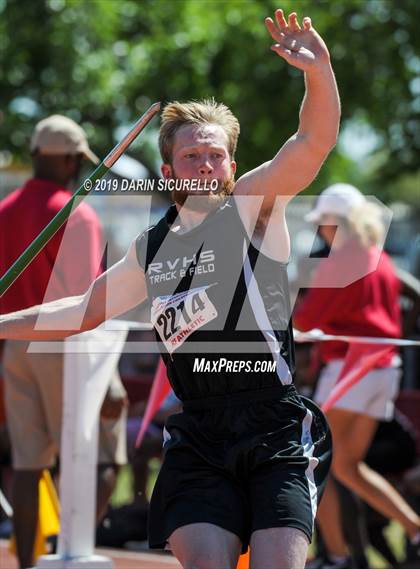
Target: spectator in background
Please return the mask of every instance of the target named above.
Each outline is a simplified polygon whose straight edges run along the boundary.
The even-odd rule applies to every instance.
[[[54,466],[59,447],[61,431],[63,354],[27,354],[29,341],[6,340],[4,351],[5,399],[8,429],[11,437],[14,478],[12,492],[14,515],[13,521],[20,567],[26,568],[34,565],[33,550],[38,512],[38,482],[43,469]],[[31,140],[31,149],[34,177],[0,202],[0,221],[2,246],[0,250],[0,274],[4,273],[49,222],[71,198],[70,186],[77,179],[84,157],[97,164],[97,159],[90,149],[83,129],[72,120],[60,115],[52,115],[37,124]],[[101,271],[102,233],[99,220],[90,205],[82,203],[71,215],[66,225],[50,241],[0,300],[0,313],[14,311],[47,301],[83,293]],[[115,483],[117,465],[126,462],[125,439],[125,391],[117,374],[113,380],[102,409],[100,428],[97,516],[102,517]]]
[[[346,184],[335,184],[322,192],[313,211],[307,216],[307,220],[320,224],[320,233],[328,246],[335,245],[329,256],[322,260],[314,276],[312,286],[294,312],[294,325],[301,330],[320,328],[326,333],[335,334],[386,337],[400,337],[399,282],[389,258],[376,245],[382,241],[383,227],[379,208],[366,200],[359,190]],[[389,352],[378,363],[378,367],[370,372],[335,404],[327,414],[334,440],[334,455],[332,469],[334,477],[385,516],[399,521],[413,541],[420,544],[420,518],[386,480],[367,466],[364,460],[380,420],[392,418],[395,398],[398,392],[400,374],[398,353],[394,350]],[[318,520],[330,559],[321,561],[320,566],[347,568],[351,566],[340,523],[339,503],[334,483],[330,480],[322,503],[318,512]],[[348,346],[342,342],[325,342],[320,345],[320,354],[324,364],[314,398],[320,405],[325,402],[339,375]],[[346,278],[353,282],[344,287]]]
[[[129,411],[127,444],[129,462],[133,470],[134,506],[141,509],[148,509],[149,505],[149,500],[146,492],[150,473],[149,463],[152,458],[162,458],[163,436],[164,424],[169,416],[182,411],[182,407],[181,403],[172,390],[171,390],[154,417],[146,432],[145,437],[139,449],[135,449],[135,443],[147,403],[146,401],[139,402],[131,407]]]
[[[420,339],[420,280],[410,273],[398,267],[397,272],[401,287],[402,328],[404,338]],[[402,355],[404,371],[401,388],[404,389],[413,389],[420,390],[420,351],[416,347],[406,346],[401,349]]]

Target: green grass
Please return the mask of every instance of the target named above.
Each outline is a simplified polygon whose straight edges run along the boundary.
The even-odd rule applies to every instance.
[[[404,531],[401,525],[396,522],[391,522],[385,532],[386,535],[389,540],[392,549],[397,558],[398,562],[404,560]],[[392,568],[373,548],[369,547],[367,550],[367,555],[370,563],[373,569],[377,569]]]
[[[124,465],[120,470],[118,476],[116,486],[112,495],[110,502],[113,507],[118,507],[132,502],[133,499],[132,482],[133,479],[131,467],[128,465]]]
[[[385,532],[386,535],[389,540],[391,548],[396,556],[398,561],[402,561],[404,558],[404,532],[402,526],[396,522],[391,522]],[[371,569],[392,569],[391,565],[378,553],[373,548],[369,546],[366,551],[366,554],[368,558]],[[316,543],[314,540],[309,549],[309,555],[310,557],[314,556]]]
[[[133,479],[131,467],[129,465],[125,465],[120,470],[118,475],[116,487],[111,498],[111,505],[114,507],[118,507],[133,502]],[[148,483],[147,494],[149,500],[152,492],[160,466],[160,461],[157,459],[151,459],[149,464],[151,472]]]

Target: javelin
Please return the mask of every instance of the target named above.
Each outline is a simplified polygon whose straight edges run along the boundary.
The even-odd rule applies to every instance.
[[[67,203],[32,242],[0,279],[0,297],[2,296],[67,220],[73,209],[73,205],[77,197],[85,197],[93,186],[97,180],[101,179],[135,139],[160,109],[160,103],[158,102],[150,106],[125,137],[115,146],[87,179],[82,184]]]

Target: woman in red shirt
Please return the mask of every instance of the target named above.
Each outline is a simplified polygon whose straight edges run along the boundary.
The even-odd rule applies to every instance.
[[[321,260],[313,279],[312,285],[294,314],[294,324],[300,331],[318,328],[329,334],[382,337],[400,337],[399,281],[388,256],[382,250],[384,235],[381,208],[370,202],[355,188],[347,184],[335,184],[322,192],[313,211],[307,216],[307,220],[319,224],[321,235],[331,250],[329,257]],[[367,466],[364,460],[380,420],[390,420],[393,414],[394,402],[398,392],[400,375],[398,352],[390,349],[365,377],[338,400],[327,414],[334,440],[332,471],[336,479],[353,491],[382,514],[401,523],[412,540],[420,542],[420,518],[386,480]],[[330,559],[330,567],[349,567],[348,553],[340,525],[339,505],[334,484],[330,480],[318,513],[318,520]],[[323,404],[334,386],[341,370],[348,345],[343,342],[321,342],[319,348],[321,358],[324,364],[314,397],[319,404]]]

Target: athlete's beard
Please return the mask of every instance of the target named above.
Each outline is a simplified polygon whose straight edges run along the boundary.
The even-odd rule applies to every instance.
[[[172,199],[175,203],[192,211],[203,213],[208,213],[218,208],[227,198],[233,191],[235,184],[233,174],[231,177],[225,180],[218,180],[218,186],[216,190],[194,191],[172,191]],[[181,179],[175,175],[173,179]],[[207,181],[207,186],[210,186],[210,181]]]

